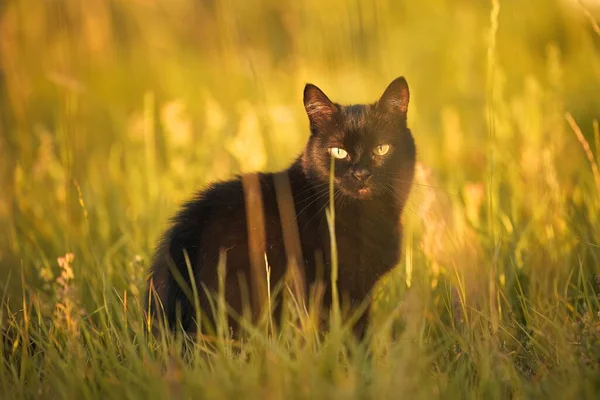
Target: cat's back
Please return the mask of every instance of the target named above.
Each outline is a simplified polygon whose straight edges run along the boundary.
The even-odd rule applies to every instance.
[[[172,220],[172,226],[165,236],[164,241],[171,244],[171,253],[175,252],[174,245],[188,250],[200,247],[204,249],[235,246],[246,239],[246,216],[244,186],[242,180],[245,176],[237,176],[229,180],[214,183],[198,192],[194,197],[183,205]],[[268,174],[260,174],[260,181],[268,181]],[[190,256],[191,260],[195,262],[195,257]]]
[[[164,233],[154,254],[152,262],[150,279],[162,298],[161,292],[167,293],[171,282],[170,266],[174,266],[183,276],[187,276],[186,272],[188,259],[193,268],[197,262],[200,252],[202,238],[211,229],[219,229],[213,222],[225,214],[227,210],[234,211],[243,206],[243,195],[241,181],[236,179],[214,183],[198,192],[189,200],[182,205],[170,222],[170,226]],[[235,215],[230,214],[230,219],[235,220]]]
[[[166,233],[163,241],[169,243],[177,240],[179,241],[192,238],[199,239],[203,232],[211,225],[211,221],[218,219],[223,219],[228,216],[230,220],[235,220],[236,212],[244,205],[242,184],[240,179],[237,177],[231,180],[214,183],[198,192],[180,208],[171,222],[171,227]]]
[[[250,211],[251,215],[258,213],[262,214],[265,231],[267,238],[267,245],[273,245],[276,238],[280,236],[280,221],[273,173],[242,174],[230,180],[215,183],[198,192],[195,196],[181,207],[174,217],[170,228],[163,237],[159,256],[170,256],[179,264],[179,255],[186,251],[192,264],[196,264],[199,259],[213,258],[222,249],[230,251],[247,245],[248,237],[248,225],[247,200],[252,196],[261,200],[257,203],[260,210],[251,207]]]

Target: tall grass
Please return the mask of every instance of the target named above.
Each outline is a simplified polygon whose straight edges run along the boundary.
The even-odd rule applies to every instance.
[[[504,0],[489,2],[430,0],[419,2],[279,1],[271,0],[225,1],[52,1],[15,0],[0,6],[0,277],[2,282],[0,392],[1,398],[399,398],[527,398],[531,397],[596,398],[600,385],[600,224],[598,107],[600,103],[598,11],[593,2]],[[292,308],[287,325],[248,328],[248,338],[234,341],[221,321],[215,335],[204,335],[194,345],[182,346],[183,335],[150,337],[143,316],[144,288],[149,259],[159,234],[178,205],[204,184],[242,171],[283,169],[301,150],[309,132],[300,97],[304,82],[318,83],[333,99],[347,103],[376,100],[389,80],[405,74],[412,90],[409,122],[417,142],[419,162],[416,181],[405,213],[402,261],[376,288],[371,333],[360,344],[346,328],[344,315],[333,318],[331,334],[319,334],[314,305]]]

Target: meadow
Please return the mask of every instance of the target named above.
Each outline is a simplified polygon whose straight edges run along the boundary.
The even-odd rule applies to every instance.
[[[589,0],[467,0],[379,1],[203,0],[14,0],[0,3],[0,325],[1,329],[0,398],[84,399],[353,398],[598,398],[600,383],[600,2]],[[283,169],[301,152],[310,132],[302,104],[303,84],[311,81],[340,103],[373,102],[394,77],[405,75],[411,88],[410,124],[418,149],[419,173],[403,218],[405,229],[401,262],[375,292],[373,329],[363,342],[357,342],[344,321],[334,320],[329,332],[321,335],[313,324],[290,321],[277,329],[250,328],[246,340],[231,340],[224,325],[181,353],[182,335],[150,338],[142,315],[149,260],[161,232],[178,206],[204,185],[246,171]]]

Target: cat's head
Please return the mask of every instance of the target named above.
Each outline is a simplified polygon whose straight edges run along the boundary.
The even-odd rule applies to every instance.
[[[409,89],[405,79],[401,77],[391,82],[378,101],[372,104],[358,105],[342,105],[332,102],[316,85],[306,84],[304,91],[304,104],[310,123],[311,135],[302,159],[303,169],[311,179],[321,182],[328,182],[330,173],[331,159],[335,161],[334,185],[339,192],[354,199],[367,199],[398,192],[404,197],[408,194],[413,179],[416,154],[415,144],[410,131],[407,127],[407,114],[409,99]]]

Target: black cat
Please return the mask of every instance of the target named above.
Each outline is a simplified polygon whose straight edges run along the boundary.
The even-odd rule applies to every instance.
[[[179,211],[156,252],[151,269],[150,284],[155,301],[151,302],[152,311],[163,310],[171,330],[180,324],[187,330],[195,330],[195,300],[206,315],[212,316],[211,301],[205,292],[215,293],[219,286],[217,267],[221,254],[225,254],[225,301],[239,314],[247,302],[255,314],[265,298],[266,286],[265,259],[270,267],[270,281],[272,285],[284,278],[290,260],[296,260],[301,284],[295,287],[306,294],[317,282],[325,283],[324,307],[331,305],[330,270],[332,258],[330,231],[326,216],[329,200],[329,185],[332,157],[334,161],[334,187],[335,225],[339,277],[336,285],[344,304],[354,306],[366,299],[377,280],[398,263],[402,231],[400,217],[410,191],[414,174],[416,150],[412,135],[407,126],[409,91],[406,80],[402,76],[391,83],[377,102],[365,105],[341,105],[333,102],[316,86],[307,83],[304,90],[304,104],[310,123],[310,137],[304,151],[288,169],[279,173],[247,174],[225,182],[217,183],[202,191]],[[193,273],[199,298],[189,298],[191,283],[188,264]]]

